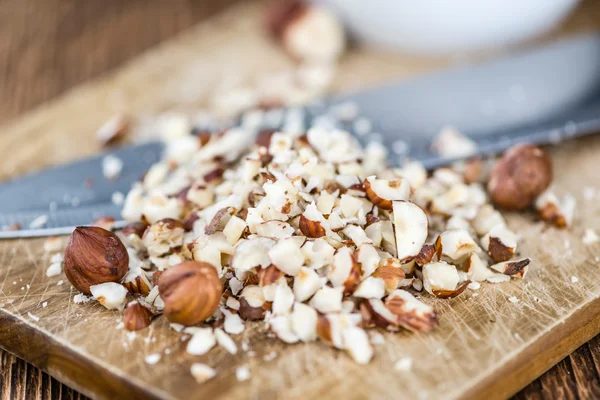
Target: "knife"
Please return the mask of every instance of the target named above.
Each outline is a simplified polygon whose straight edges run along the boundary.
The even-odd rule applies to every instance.
[[[565,39],[527,51],[516,52],[501,59],[475,65],[463,66],[433,74],[352,93],[345,93],[294,111],[303,113],[305,126],[321,124],[354,132],[356,124],[333,118],[326,118],[343,104],[350,104],[359,108],[362,121],[369,121],[371,128],[369,135],[357,136],[363,144],[372,140],[379,140],[388,148],[395,148],[394,143],[400,140],[408,145],[410,158],[419,161],[429,169],[452,163],[458,158],[445,158],[432,151],[430,143],[443,126],[452,125],[477,143],[477,155],[487,155],[500,152],[519,142],[547,144],[600,131],[600,34],[588,34],[573,38]],[[35,173],[0,184],[0,228],[18,223],[23,229],[0,231],[0,238],[45,236],[70,233],[74,226],[88,224],[100,216],[112,216],[117,219],[116,228],[125,225],[120,219],[121,204],[114,200],[127,193],[132,184],[154,163],[159,160],[163,146],[158,142],[120,148],[110,152],[124,162],[122,172],[117,179],[107,181],[102,174],[102,161],[108,153]],[[391,152],[391,164],[398,163],[398,157]],[[260,129],[279,127],[264,125]],[[271,122],[277,118],[264,118]]]

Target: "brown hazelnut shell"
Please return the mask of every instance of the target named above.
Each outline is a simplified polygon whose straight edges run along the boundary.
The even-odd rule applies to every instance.
[[[78,227],[73,231],[66,248],[64,258],[64,271],[67,278],[76,289],[85,294],[91,294],[90,286],[108,282],[117,282],[128,272],[129,258],[125,247],[120,240],[114,233],[98,227]]]
[[[127,306],[124,311],[123,321],[125,329],[129,331],[137,331],[145,328],[150,325],[153,317],[153,313],[148,309],[136,301],[134,301]]]
[[[188,326],[195,325],[205,320],[213,315],[218,307],[223,290],[222,284],[214,267],[208,263],[192,261],[187,261],[169,268],[160,275],[159,285],[159,293],[165,304],[163,313],[169,321]]]
[[[553,172],[551,156],[544,150],[531,144],[520,144],[511,148],[497,161],[490,174],[488,185],[488,190],[494,203],[503,208],[511,210],[521,210],[532,204],[535,200],[552,182]]]

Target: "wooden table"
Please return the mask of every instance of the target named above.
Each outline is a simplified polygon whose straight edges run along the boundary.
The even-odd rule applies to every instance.
[[[0,123],[3,123],[84,81],[98,76],[131,58],[153,45],[170,37],[219,10],[236,0],[204,1],[169,1],[130,0],[126,2],[116,0],[92,1],[36,0],[0,0]],[[518,394],[515,398],[548,399],[600,398],[600,335],[580,348]],[[0,350],[0,399],[78,398],[82,396],[30,365]],[[592,0],[587,0],[579,12],[588,16],[590,21],[600,22],[600,4]]]

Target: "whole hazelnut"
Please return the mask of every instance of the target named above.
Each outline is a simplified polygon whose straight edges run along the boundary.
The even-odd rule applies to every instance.
[[[115,234],[99,227],[78,227],[73,231],[66,248],[64,258],[64,271],[67,278],[76,289],[85,294],[91,294],[90,286],[111,282],[117,282],[128,272],[129,262],[129,257],[125,247]]]
[[[267,28],[270,32],[281,44],[288,53],[296,59],[322,62],[335,60],[343,52],[346,42],[346,37],[342,23],[326,8],[317,4],[312,4],[298,0],[286,0],[273,3],[267,10],[266,21]]]
[[[159,285],[159,293],[164,302],[164,314],[169,321],[188,326],[197,324],[212,316],[218,307],[223,290],[222,284],[214,267],[208,263],[192,261],[187,261],[169,268],[160,275]]]
[[[490,174],[488,189],[494,203],[503,208],[511,210],[521,210],[532,204],[535,200],[551,183],[553,174],[551,157],[545,150],[530,144],[519,144],[507,150],[501,158],[497,161]]]

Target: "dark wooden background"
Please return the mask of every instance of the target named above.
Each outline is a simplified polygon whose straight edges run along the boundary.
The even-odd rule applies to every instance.
[[[0,0],[0,125],[78,84],[107,72],[143,51],[222,9],[237,0]],[[518,394],[515,399],[600,399],[600,335],[573,353]],[[84,397],[32,366],[8,353],[0,351],[0,400],[41,399],[75,399]],[[586,0],[585,7],[598,0]]]

